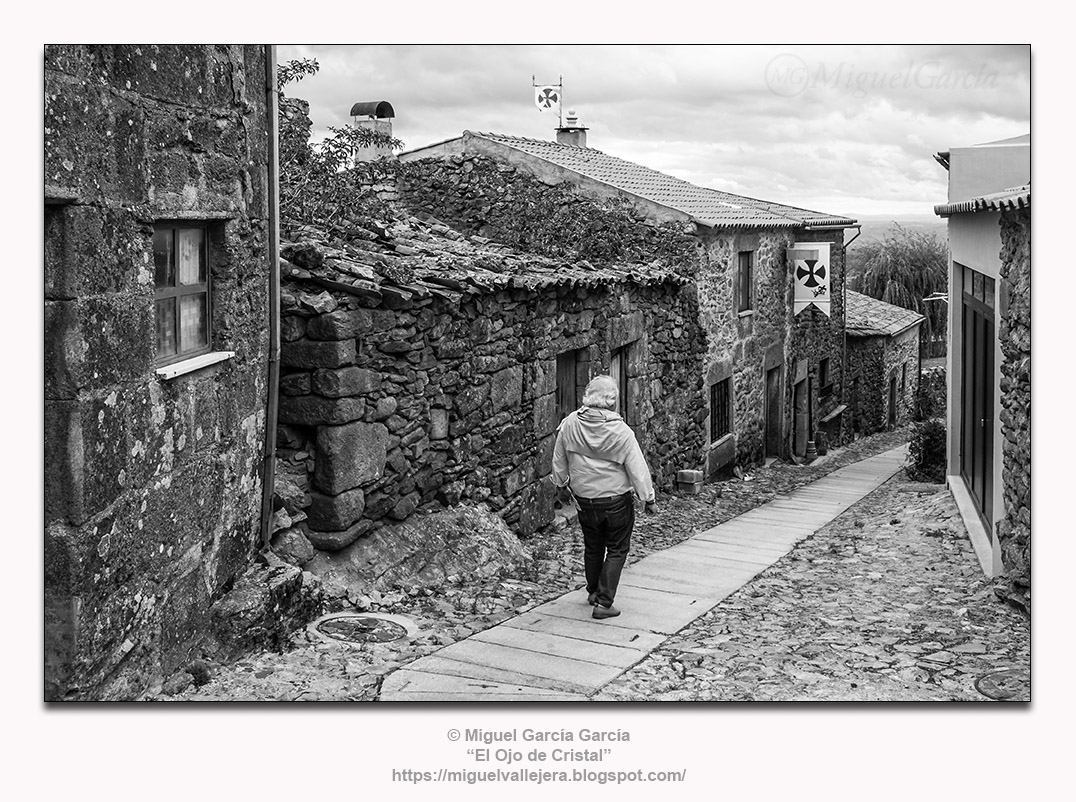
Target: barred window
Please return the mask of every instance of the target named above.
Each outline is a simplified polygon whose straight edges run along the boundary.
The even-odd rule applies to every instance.
[[[208,231],[204,225],[180,224],[159,224],[155,227],[153,239],[155,282],[155,311],[157,342],[157,365],[165,365],[210,351],[210,326],[211,294],[208,259]]]
[[[711,442],[715,442],[731,432],[731,378],[727,378],[712,385],[710,389],[710,436]]]

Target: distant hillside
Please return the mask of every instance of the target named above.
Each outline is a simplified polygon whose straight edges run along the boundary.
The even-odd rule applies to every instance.
[[[937,235],[938,239],[943,243],[947,243],[947,224],[945,219],[932,215],[883,216],[879,215],[863,215],[855,217],[862,225],[860,237],[851,245],[852,249],[870,240],[882,240],[887,232],[897,223],[903,227],[911,231]]]

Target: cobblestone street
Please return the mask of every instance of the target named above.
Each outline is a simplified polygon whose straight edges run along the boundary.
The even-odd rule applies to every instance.
[[[609,684],[595,698],[600,700],[839,701],[987,701],[974,685],[979,676],[1002,669],[1030,669],[1030,623],[1024,615],[1000,603],[980,569],[950,495],[941,486],[908,482],[902,472],[711,611],[665,642],[645,660]],[[1029,700],[1026,693],[1012,698]]]
[[[1016,700],[1028,698],[1022,679],[1030,664],[1030,621],[998,600],[981,571],[949,493],[942,486],[909,482],[903,471],[701,617],[665,641],[653,653],[597,692],[595,701],[991,700],[976,689],[975,679],[994,671],[1016,669],[1002,690]],[[348,646],[297,633],[292,650],[252,655],[230,666],[212,666],[210,682],[168,698],[179,700],[376,701],[383,677],[406,664],[582,585],[578,526],[571,521],[527,542],[533,562],[524,575],[476,584],[464,581],[433,591],[370,594],[367,610],[409,616],[420,628],[413,640]],[[706,485],[700,495],[664,497],[660,515],[638,519],[631,560],[636,561],[823,476],[830,471],[900,444],[903,432],[863,439],[806,467],[777,463],[742,478]]]

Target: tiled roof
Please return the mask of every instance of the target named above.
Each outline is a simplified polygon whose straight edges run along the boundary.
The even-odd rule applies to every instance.
[[[881,301],[851,290],[846,290],[845,329],[848,336],[894,336],[925,320],[924,316],[916,312]]]
[[[455,300],[470,294],[484,294],[506,288],[537,289],[554,285],[592,287],[617,283],[652,285],[667,282],[682,283],[685,278],[660,262],[594,266],[586,261],[558,260],[514,250],[479,236],[465,236],[431,217],[417,218],[396,210],[391,220],[352,225],[346,239],[330,238],[323,230],[307,225],[284,233],[281,238],[282,280],[304,282],[378,301],[388,294],[398,301],[433,295]]]
[[[986,211],[998,211],[1030,208],[1031,202],[1031,184],[1024,185],[989,194],[959,202],[936,205],[933,209],[937,215],[945,217],[953,214]]]
[[[828,226],[855,226],[855,220],[733,194],[696,185],[589,147],[578,147],[547,141],[493,133],[465,132],[518,150],[613,187],[689,215],[697,222],[710,226],[747,228],[801,227],[805,225]]]

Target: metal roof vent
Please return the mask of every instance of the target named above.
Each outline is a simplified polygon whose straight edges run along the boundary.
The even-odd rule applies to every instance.
[[[383,101],[374,101],[356,102],[352,107],[350,113],[352,117],[364,116],[372,118],[383,119],[390,119],[394,117],[394,110],[390,103]]]

